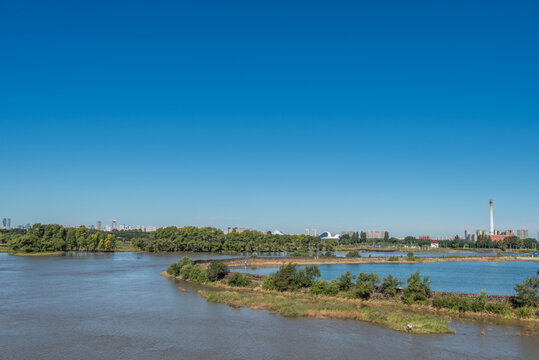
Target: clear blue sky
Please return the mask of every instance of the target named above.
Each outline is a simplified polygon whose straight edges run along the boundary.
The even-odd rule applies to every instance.
[[[537,2],[453,1],[442,2],[264,1],[3,1],[0,6],[1,47],[0,52],[0,217],[11,217],[16,225],[31,222],[74,224],[109,223],[112,217],[125,224],[239,226],[297,232],[314,227],[322,231],[389,229],[391,236],[461,234],[464,229],[488,229],[488,200],[495,200],[495,228],[528,228],[534,237],[539,227],[539,31]]]

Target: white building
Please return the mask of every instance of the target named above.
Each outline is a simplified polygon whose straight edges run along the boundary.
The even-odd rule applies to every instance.
[[[334,239],[338,239],[340,238],[340,234],[332,234],[329,232],[322,232],[324,233],[320,234],[320,238],[325,240]]]

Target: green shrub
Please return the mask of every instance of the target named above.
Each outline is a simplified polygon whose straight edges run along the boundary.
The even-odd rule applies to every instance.
[[[473,298],[461,297],[454,295],[445,295],[445,296],[438,292],[435,293],[432,301],[432,305],[437,308],[447,308],[453,310],[457,310],[461,312],[472,311],[481,311],[485,309],[487,297],[486,291],[482,290],[478,295]]]
[[[187,265],[182,266],[180,270],[180,274],[183,279],[188,280],[192,269],[193,267],[193,265],[189,264],[185,264]]]
[[[355,288],[354,289],[356,297],[359,297],[363,299],[368,299],[376,289],[376,285],[379,281],[378,275],[374,273],[369,274],[361,272],[357,279]]]
[[[320,276],[320,271],[318,267],[314,265],[312,266],[308,266],[298,271],[295,264],[286,264],[288,265],[281,266],[277,272],[273,274],[273,287],[279,291],[296,291],[301,288],[306,288],[311,286],[315,278]]]
[[[311,265],[304,268],[296,272],[294,279],[294,288],[306,288],[311,287],[315,278],[319,277],[321,274],[319,268],[315,265]]]
[[[180,269],[184,266],[187,265],[192,265],[194,264],[193,260],[186,256],[182,257],[178,262],[178,265]]]
[[[274,274],[274,278],[273,282],[276,290],[280,291],[284,291],[293,290],[296,288],[294,282],[296,274],[296,265],[291,263],[280,267],[278,271]]]
[[[530,306],[522,306],[524,307],[519,307],[517,311],[517,314],[519,318],[528,318],[533,316],[534,314],[534,309]]]
[[[346,257],[352,258],[353,257],[361,257],[361,256],[359,252],[360,251],[354,250],[349,252],[346,255]]]
[[[228,266],[224,263],[221,261],[211,261],[206,271],[209,280],[212,281],[217,281],[224,278],[230,271]]]
[[[356,277],[350,273],[352,272],[348,271],[345,273],[341,274],[341,275],[337,280],[339,286],[339,290],[342,291],[348,291],[353,285],[353,281]]]
[[[486,306],[487,300],[487,294],[485,290],[482,290],[474,299],[471,305],[473,311],[479,312],[484,310]]]
[[[174,263],[170,264],[166,271],[167,271],[167,273],[174,276],[178,276],[179,274],[180,268],[179,270],[178,265],[177,263]]]
[[[388,259],[388,261],[398,261],[400,260],[398,256],[390,256]]]
[[[408,251],[406,260],[409,261],[421,262],[421,258],[419,257],[414,256],[414,254],[413,252],[409,252]]]
[[[372,294],[375,290],[375,286],[372,282],[368,281],[367,282],[363,282],[355,286],[354,289],[356,297],[358,297],[362,299],[368,299]]]
[[[189,257],[184,257],[176,263],[172,263],[167,269],[167,273],[171,275],[177,276],[180,275],[182,267],[189,264],[190,265],[194,264],[193,263],[193,259],[192,261]]]
[[[296,251],[292,253],[288,256],[295,257],[308,257],[310,256],[308,252],[302,252]]]
[[[334,296],[338,294],[340,289],[340,287],[339,283],[337,279],[333,279],[329,281],[326,288],[326,295],[330,296]]]
[[[314,281],[311,287],[310,292],[316,295],[326,295],[328,285],[326,280],[324,279],[319,279],[315,281]]]
[[[268,290],[274,290],[276,289],[274,279],[275,281],[275,274],[273,273],[264,278],[262,286],[263,289]]]
[[[386,296],[388,297],[392,297],[396,296],[397,292],[397,289],[399,286],[404,284],[404,282],[399,280],[400,279],[394,278],[390,273],[388,276],[384,278],[382,283],[380,287],[381,292]]]
[[[193,265],[189,274],[189,279],[194,282],[204,283],[208,281],[209,280],[205,270],[201,268],[202,267],[199,264]]]
[[[503,302],[501,303],[487,303],[486,306],[486,310],[489,312],[496,314],[508,315],[509,313],[510,308],[508,304],[509,303]]]
[[[404,295],[403,299],[406,303],[410,304],[416,302],[423,302],[430,296],[431,292],[430,284],[431,282],[428,277],[421,278],[419,272],[416,272],[408,278],[408,286],[404,291]]]
[[[514,301],[517,307],[525,307],[523,306],[535,307],[539,302],[538,292],[539,286],[539,275],[531,277],[527,277],[522,284],[516,284],[514,288],[517,294]]]
[[[335,257],[336,255],[331,251],[326,251],[326,252],[321,254],[320,256],[323,257]]]
[[[229,276],[228,280],[228,284],[231,286],[243,287],[247,287],[251,285],[251,280],[241,273],[235,272]]]
[[[435,292],[434,295],[432,302],[432,306],[436,308],[449,308],[449,301],[448,297],[444,296],[439,292]]]

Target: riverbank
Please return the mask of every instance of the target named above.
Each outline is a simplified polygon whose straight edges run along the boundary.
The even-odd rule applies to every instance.
[[[210,302],[225,304],[234,307],[246,307],[257,310],[262,309],[289,317],[308,317],[324,319],[348,319],[365,321],[403,332],[408,331],[407,325],[412,324],[411,334],[444,334],[456,332],[449,326],[452,320],[462,320],[492,324],[516,325],[520,327],[524,335],[535,335],[539,333],[539,318],[532,313],[522,317],[517,309],[512,309],[509,304],[515,300],[513,296],[484,295],[480,311],[459,308],[477,303],[478,295],[473,294],[436,292],[433,296],[422,302],[408,304],[403,302],[403,290],[397,289],[396,295],[388,297],[376,294],[368,299],[351,298],[348,293],[340,292],[334,295],[314,294],[310,288],[293,291],[283,291],[269,290],[262,285],[266,276],[246,273],[241,274],[249,279],[250,284],[244,287],[232,286],[227,282],[232,273],[219,281],[202,283],[185,279],[165,272],[161,274],[168,278],[177,280],[200,287],[198,294]],[[454,303],[450,309],[435,304],[436,299],[448,299]],[[184,287],[178,287],[184,293]]]
[[[537,335],[539,331],[539,318],[520,319],[511,313],[501,314],[495,314],[484,311],[478,312],[469,311],[463,312],[453,309],[436,308],[429,304],[404,304],[398,297],[392,298],[362,300],[335,296],[315,295],[305,292],[284,292],[265,290],[259,286],[263,278],[259,276],[250,287],[242,288],[228,285],[223,282],[201,284],[172,276],[165,271],[162,276],[189,284],[204,287],[196,292],[210,302],[228,305],[232,307],[245,307],[257,310],[262,309],[288,317],[307,317],[325,319],[358,320],[384,326],[399,332],[408,332],[407,325],[412,324],[411,334],[450,334],[456,332],[450,326],[452,320],[461,320],[485,323],[495,325],[515,325],[521,327],[521,335]],[[511,297],[501,296],[488,296],[488,300],[507,301]],[[463,298],[476,296],[472,294],[452,293],[451,295]],[[178,287],[180,291],[185,292],[185,287]],[[446,297],[450,293],[440,293]],[[254,274],[243,274],[247,276]]]
[[[442,334],[455,333],[454,329],[449,328],[450,320],[436,315],[424,314],[404,308],[403,304],[381,302],[377,304],[373,302],[369,303],[356,299],[348,299],[325,296],[314,296],[301,293],[279,293],[274,291],[250,290],[243,290],[209,291],[201,290],[197,291],[201,296],[210,302],[224,304],[234,307],[246,307],[254,309],[264,309],[288,317],[307,317],[325,319],[358,320],[384,326],[397,331],[406,332],[408,324],[413,324],[410,332],[416,334]]]
[[[220,260],[228,266],[233,267],[238,267],[245,266],[253,268],[262,267],[273,267],[282,266],[291,263],[300,265],[347,264],[370,263],[415,263],[419,262],[426,263],[449,262],[466,262],[489,261],[534,261],[534,259],[517,258],[513,256],[446,256],[442,257],[415,257],[413,261],[405,257],[394,258],[390,260],[390,257],[317,257],[268,257],[246,258],[233,258]],[[211,260],[195,260],[195,263],[200,264],[203,268],[207,267]]]

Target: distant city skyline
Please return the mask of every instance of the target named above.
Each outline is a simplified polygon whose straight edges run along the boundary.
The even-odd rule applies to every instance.
[[[455,236],[459,236],[461,239],[475,241],[479,235],[486,236],[490,231],[483,229],[476,229],[472,232],[468,229],[463,229],[459,232],[453,233],[434,233],[424,234],[419,231],[411,232],[404,234],[395,234],[385,230],[370,230],[366,228],[358,228],[351,230],[323,229],[322,232],[328,232],[332,234],[340,234],[358,232],[365,232],[367,239],[372,239],[383,238],[385,232],[388,232],[390,237],[403,238],[410,235],[418,237],[430,237],[434,240],[446,240],[451,239]],[[111,219],[109,224],[100,220],[95,221],[95,225],[90,222],[73,224],[54,222],[42,222],[42,224],[57,224],[65,226],[86,226],[92,229],[108,231],[115,230],[131,230],[154,231],[160,227],[173,226],[183,227],[186,226],[201,226],[193,224],[173,224],[147,225],[119,223],[117,219]],[[270,231],[273,233],[281,233],[281,229],[276,226],[265,228],[244,227],[232,226],[203,225],[222,229],[226,233],[233,231],[237,231],[254,230],[263,232]],[[525,238],[530,237],[529,232],[534,230],[525,229],[511,230],[501,230],[495,229],[495,235],[508,235],[512,234],[521,238]],[[30,222],[25,225],[19,224],[6,227],[6,223],[11,224],[11,218],[3,218],[0,224],[0,229],[22,227],[27,228],[31,225],[39,222]],[[314,228],[305,228],[304,235],[318,236],[318,229]],[[283,233],[294,234],[302,234],[302,231],[297,232],[284,230]],[[536,239],[539,239],[539,232],[538,230]]]

